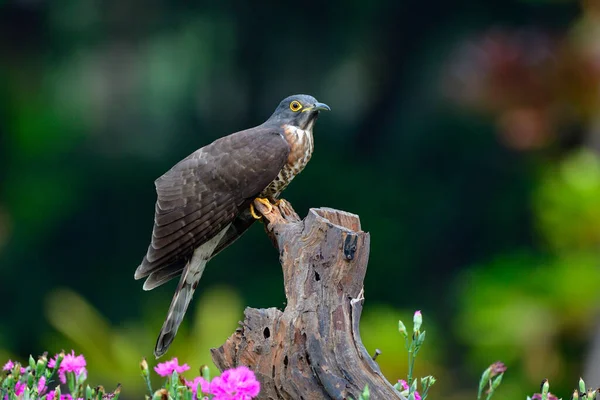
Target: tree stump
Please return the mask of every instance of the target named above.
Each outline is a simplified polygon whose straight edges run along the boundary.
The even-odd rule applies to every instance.
[[[245,365],[254,371],[261,384],[259,399],[358,399],[364,388],[368,384],[372,399],[404,399],[385,378],[376,363],[363,346],[359,332],[359,322],[364,299],[363,284],[369,256],[369,234],[361,230],[358,215],[326,208],[311,209],[303,222],[288,203],[283,200],[271,211],[260,202],[253,203],[265,220],[265,228],[279,252],[283,273],[287,305],[283,312],[276,308],[245,310],[245,320],[232,336],[219,349],[211,349],[213,361],[222,370]]]

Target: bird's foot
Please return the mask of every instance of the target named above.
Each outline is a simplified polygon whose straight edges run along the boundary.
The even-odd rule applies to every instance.
[[[260,203],[266,206],[268,210],[267,213],[271,213],[273,209],[273,206],[268,199],[264,198],[257,198],[253,201],[258,201]],[[254,202],[250,203],[250,212],[253,217],[253,218],[257,219],[257,220],[262,218],[262,215],[259,215],[256,211],[254,206]]]

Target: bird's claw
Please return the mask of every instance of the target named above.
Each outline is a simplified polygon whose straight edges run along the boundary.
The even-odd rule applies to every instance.
[[[256,198],[255,201],[257,201],[262,204],[266,206],[268,209],[267,213],[271,213],[273,209],[273,206],[268,199],[264,198]],[[253,218],[257,219],[258,220],[262,218],[262,215],[259,215],[256,211],[255,206],[254,208],[254,203],[253,201],[250,205],[250,212]],[[279,204],[277,202],[275,205]]]

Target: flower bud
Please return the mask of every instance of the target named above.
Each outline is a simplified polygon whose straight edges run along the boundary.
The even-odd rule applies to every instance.
[[[579,382],[579,389],[580,393],[586,393],[586,388],[584,380],[580,377]]]
[[[200,374],[206,381],[210,382],[210,368],[207,366],[209,365],[204,365],[200,367]]]
[[[167,400],[169,397],[168,391],[164,388],[157,390],[154,394],[152,398],[152,400]]]
[[[58,371],[61,364],[64,359],[65,355],[64,350],[57,354],[56,357],[56,363],[55,361],[54,371]]]
[[[399,320],[398,323],[398,329],[401,334],[406,338],[408,337],[407,330],[405,326],[401,320]]]
[[[497,361],[490,366],[490,378],[492,378],[500,374],[505,372],[507,368],[502,362],[498,361]]]
[[[418,333],[421,327],[423,321],[421,312],[422,311],[418,310],[414,313],[413,321],[414,325],[413,329],[414,333]]]
[[[544,379],[542,383],[542,396],[543,398],[547,398],[547,395],[549,391],[549,383],[548,379]]]
[[[3,383],[3,387],[13,388],[16,381],[12,373],[9,373],[5,379]]]
[[[104,397],[106,393],[105,394],[105,389],[102,385],[98,385],[95,389],[96,393],[102,398]]]
[[[146,359],[144,357],[140,363],[140,367],[141,371],[143,377],[148,377],[149,375],[149,367]]]
[[[19,376],[20,378],[22,368],[20,363],[19,362],[15,362],[11,372],[15,378],[16,379],[18,380]]]
[[[43,356],[37,360],[37,362],[35,368],[35,373],[38,378],[42,376],[47,365],[48,361],[47,357]]]
[[[114,400],[118,400],[119,397],[121,392],[121,384],[118,384],[114,392],[113,391],[113,395],[112,399]]]

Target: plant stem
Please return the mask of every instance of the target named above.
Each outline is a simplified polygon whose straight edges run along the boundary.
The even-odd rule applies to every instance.
[[[413,341],[410,346],[409,352],[408,365],[408,379],[407,383],[410,389],[412,386],[413,372],[415,360],[415,356],[414,351],[415,350],[414,341]]]
[[[149,391],[150,397],[152,397],[154,393],[154,391],[152,389],[151,382],[149,376],[144,376],[145,382],[146,380],[147,387]]]

